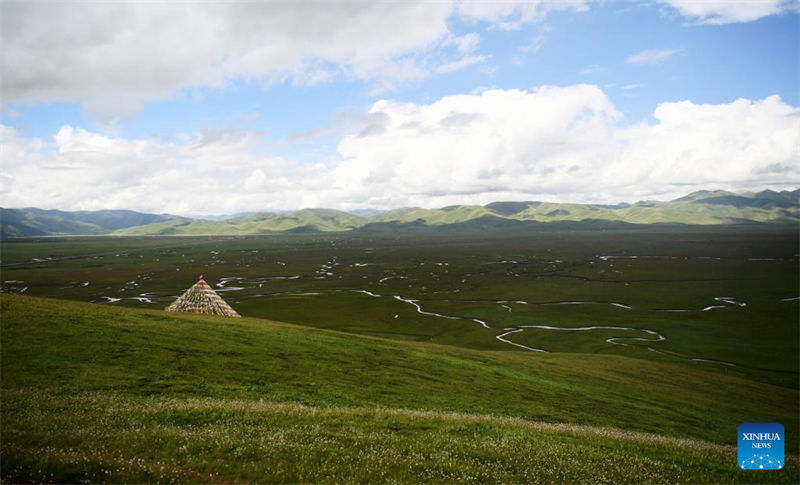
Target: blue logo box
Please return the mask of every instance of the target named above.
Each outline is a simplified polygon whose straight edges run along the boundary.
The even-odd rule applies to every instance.
[[[740,469],[749,470],[777,470],[784,467],[784,426],[779,423],[742,423],[738,428],[738,465]]]

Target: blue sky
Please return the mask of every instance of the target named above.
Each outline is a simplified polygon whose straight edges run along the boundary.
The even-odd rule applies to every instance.
[[[69,23],[70,16],[80,17],[80,6],[67,2],[55,13],[48,2],[3,2],[3,103],[4,151],[0,181],[0,205],[29,205],[76,209],[123,208],[192,214],[299,208],[308,204],[344,208],[483,203],[500,198],[615,202],[630,197],[670,197],[695,188],[754,189],[798,186],[797,131],[799,40],[797,3],[778,0],[694,3],[664,2],[491,2],[387,3],[376,9],[366,3],[262,3],[256,11],[205,12],[209,4],[176,3],[162,9],[151,3],[120,3],[90,11],[81,32]],[[188,196],[152,181],[154,171],[165,170],[165,179],[195,176],[220,205],[187,202]],[[402,128],[433,123],[432,116],[447,107],[440,121],[450,113],[468,112],[473,122],[457,135],[445,130],[408,138]],[[692,131],[711,130],[705,140],[741,139],[737,126],[762,126],[766,131],[740,146],[720,146],[716,154],[693,144]],[[635,159],[657,144],[685,143],[688,149],[656,162]],[[459,145],[460,135],[486,158],[449,158],[447,144]],[[424,179],[426,166],[447,177],[447,184],[407,183],[411,173]],[[54,191],[48,180],[62,180],[67,173],[76,178],[74,192]],[[658,163],[621,184],[613,174],[647,163]],[[579,137],[595,137],[600,159],[575,144]],[[530,125],[529,138],[564,150],[537,150],[526,144],[525,125]],[[685,173],[659,184],[655,173],[681,170]],[[660,120],[655,111],[659,105],[674,106],[668,120]],[[505,118],[517,121],[523,130],[499,131]],[[522,101],[498,112],[496,101],[516,97]],[[718,175],[723,156],[730,167],[728,180]],[[356,136],[371,126],[375,140]],[[84,173],[102,168],[109,178]],[[732,152],[750,153],[751,157],[729,158]],[[298,27],[269,28],[276,21]],[[691,116],[705,120],[691,130]],[[539,174],[525,181],[514,173]],[[27,27],[19,36],[10,23]],[[541,93],[547,85],[559,88],[555,93]],[[698,163],[708,167],[707,174],[694,170]]]

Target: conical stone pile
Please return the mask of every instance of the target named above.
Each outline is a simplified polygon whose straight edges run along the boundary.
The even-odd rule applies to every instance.
[[[200,280],[196,283],[165,309],[166,311],[175,312],[185,312],[225,316],[232,317],[240,317],[240,315],[213,290],[203,279],[201,274]]]

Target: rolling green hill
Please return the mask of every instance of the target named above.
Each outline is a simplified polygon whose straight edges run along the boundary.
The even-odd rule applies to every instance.
[[[176,219],[172,216],[148,214],[125,210],[79,211],[75,212],[68,212],[56,210],[44,210],[35,208],[15,209],[8,209],[0,208],[0,237],[13,237],[36,236],[52,234],[101,234],[108,233],[133,226],[141,226]]]
[[[305,209],[282,214],[262,213],[224,219],[198,219],[137,213],[129,211],[67,212],[35,209],[2,209],[2,237],[35,236],[57,234],[98,234],[111,233],[130,236],[149,235],[239,235],[287,232],[339,232],[360,229],[370,232],[399,230],[406,231],[434,229],[441,230],[473,228],[478,229],[534,226],[539,223],[570,222],[646,224],[661,223],[696,224],[765,223],[800,223],[800,189],[793,191],[765,191],[754,193],[735,194],[722,191],[699,191],[669,202],[646,201],[613,206],[529,201],[525,202],[494,202],[484,206],[470,205],[451,206],[435,209],[403,208],[367,215],[358,215],[331,209]]]
[[[116,232],[123,235],[236,235],[294,231],[350,231],[356,229],[367,232],[444,230],[481,230],[522,227],[533,227],[541,223],[583,223],[593,227],[604,223],[614,227],[621,224],[677,223],[681,224],[788,223],[800,221],[800,190],[779,192],[769,191],[744,194],[702,191],[668,202],[643,201],[632,205],[605,206],[546,202],[493,202],[485,206],[469,205],[450,206],[436,209],[412,208],[400,208],[365,217],[334,210],[308,209],[280,215],[264,213],[221,221],[171,221],[129,228]]]
[[[130,228],[117,232],[117,234],[132,235],[186,235],[205,234],[234,235],[255,234],[290,231],[294,232],[319,231],[345,231],[360,227],[367,223],[367,218],[339,211],[328,209],[304,209],[298,211],[281,214],[261,213],[219,221],[201,220],[174,220]]]
[[[542,202],[495,202],[482,206],[455,206],[438,209],[404,209],[387,212],[371,218],[370,222],[393,222],[407,223],[420,219],[430,226],[438,226],[456,223],[462,223],[488,216],[510,220],[544,222],[577,221],[599,221],[622,222],[637,224],[666,223],[699,224],[719,224],[745,222],[796,222],[800,220],[800,190],[779,192],[769,191],[739,195],[721,191],[714,192],[700,191],[669,202],[659,202],[645,201],[630,205],[625,204],[615,207],[580,204]]]
[[[5,482],[234,482],[500,482],[795,483],[800,479],[797,456],[790,456],[785,470],[774,472],[744,472],[736,469],[735,429],[742,420],[784,422],[790,451],[797,453],[796,390],[695,368],[611,355],[485,351],[353,335],[252,318],[229,319],[104,306],[3,294],[0,298],[3,343],[2,368],[1,472]]]

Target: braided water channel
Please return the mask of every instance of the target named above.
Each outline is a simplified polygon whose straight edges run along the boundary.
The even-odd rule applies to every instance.
[[[606,338],[605,342],[611,345],[640,347],[659,354],[693,362],[731,366],[736,366],[733,363],[695,357],[688,357],[672,352],[656,348],[652,344],[665,341],[666,337],[655,330],[644,328],[599,325],[580,327],[561,327],[533,324],[521,324],[502,328],[502,333],[495,335],[496,339],[504,344],[514,346],[531,352],[548,353],[546,349],[529,346],[513,341],[510,337],[524,332],[530,329],[555,332],[587,332],[599,330],[609,330],[622,333],[639,333],[640,336],[619,335]],[[252,288],[262,288],[265,283],[275,280],[293,280],[302,278],[302,275],[287,275],[283,276],[270,276],[252,279],[245,277],[223,277],[214,285],[219,293],[236,292]],[[450,320],[463,320],[477,324],[486,329],[494,329],[487,321],[477,318],[442,314],[425,310],[420,300],[408,298],[401,295],[385,295],[362,289],[356,290],[332,290],[336,291],[351,291],[375,298],[390,298],[413,306],[419,314]],[[527,305],[531,304],[547,306],[554,305],[609,305],[625,311],[633,308],[626,303],[591,301],[568,301],[533,303],[522,301],[513,301],[497,300],[496,303],[509,312],[513,310],[508,304]],[[103,296],[91,301],[95,303],[115,303],[123,299],[133,299],[143,303],[160,304],[163,300],[175,298],[175,295],[160,295],[154,291],[131,297],[115,297]],[[716,305],[710,305],[698,310],[682,309],[657,309],[656,312],[678,312],[709,311],[724,308],[729,305],[742,307],[747,304],[729,296],[714,297]],[[313,277],[318,280],[332,275],[331,271],[338,263],[335,257],[330,261],[326,262]],[[288,293],[271,293],[271,295],[288,294],[300,296],[320,295],[320,292]],[[380,279],[379,284],[391,278],[407,278],[403,276],[391,276]],[[257,297],[268,296],[263,294],[247,295],[247,297]],[[781,301],[793,301],[798,298],[787,298]]]
[[[547,349],[534,347],[513,341],[510,337],[531,329],[556,332],[588,332],[598,330],[610,330],[615,332],[638,333],[643,336],[613,336],[604,340],[609,344],[628,347],[633,346],[643,348],[655,353],[691,362],[729,366],[734,367],[734,363],[696,357],[688,357],[672,352],[656,348],[652,344],[667,340],[665,336],[655,330],[644,328],[599,325],[580,327],[561,327],[533,324],[520,324],[502,328],[502,332],[494,336],[501,343],[537,353],[550,353]],[[450,320],[462,320],[477,324],[486,329],[495,329],[487,321],[477,318],[443,314],[425,310],[420,300],[405,297],[401,295],[386,295],[363,289],[356,290],[332,290],[336,291],[351,291],[375,298],[389,298],[413,306],[416,312],[420,314]],[[275,280],[294,280],[302,278],[302,274],[254,278],[240,277],[223,277],[214,285],[216,291],[221,293],[236,292],[252,288],[262,288],[265,283]],[[606,305],[616,307],[623,311],[632,310],[630,305],[617,302],[585,301],[565,301],[534,303],[518,300],[513,301],[499,300],[494,302],[511,313],[510,304],[551,306],[592,305]],[[166,292],[144,292],[136,296],[120,297],[100,296],[90,301],[94,303],[114,304],[124,299],[136,300],[142,303],[163,304],[177,297]],[[710,311],[731,306],[744,307],[746,303],[729,296],[713,297],[717,305],[710,305],[700,309],[656,309],[655,312],[681,312]],[[316,296],[331,290],[308,292],[285,292],[248,295],[244,298],[284,295],[307,296]],[[333,260],[322,267],[315,278],[324,278],[330,274],[330,269],[337,263]],[[780,301],[796,301],[799,297],[789,297]],[[22,287],[25,282],[7,281]]]
[[[545,325],[521,324],[502,328],[503,332],[494,336],[502,343],[538,353],[550,353],[546,349],[529,346],[513,341],[509,337],[524,332],[529,329],[560,332],[582,332],[600,330],[609,330],[629,333],[638,332],[646,336],[615,336],[605,339],[608,344],[628,347],[633,345],[655,353],[692,362],[730,366],[736,366],[732,363],[709,359],[685,356],[656,348],[651,345],[637,345],[667,341],[665,336],[654,330],[643,328],[598,325],[582,327],[560,327]],[[385,295],[362,289],[356,290],[333,290],[337,291],[351,291],[375,298],[391,298],[414,307],[417,313],[424,315],[450,320],[463,320],[477,324],[486,329],[494,329],[487,321],[478,318],[443,314],[425,310],[420,300],[408,298],[401,295]],[[273,280],[285,280],[300,279],[302,275],[276,276],[258,278],[250,281],[245,277],[224,277],[215,285],[218,292],[235,292],[247,289],[251,284],[260,288],[267,282]],[[714,300],[723,305],[713,305],[698,310],[678,309],[655,310],[655,311],[678,312],[707,311],[725,307],[725,305],[742,306],[746,304],[731,297],[715,297]],[[626,310],[632,310],[631,306],[623,303],[590,301],[564,301],[556,302],[534,303],[538,305],[607,305]],[[166,296],[151,292],[132,297],[123,297],[122,299],[134,299],[144,303],[157,304],[176,297],[175,295]],[[528,305],[532,303],[519,300],[513,301],[499,300],[495,302],[510,312],[509,303]],[[116,303],[122,298],[103,296],[91,302],[98,303]],[[289,294],[299,296],[309,296],[320,295],[320,292],[307,292],[303,293],[288,292],[284,293],[271,293],[271,295]],[[263,294],[251,295],[251,297],[268,296]],[[237,283],[245,286],[233,286],[229,283]],[[786,301],[792,301],[797,298],[787,298]]]
[[[535,329],[553,331],[569,331],[574,332],[600,330],[611,330],[625,332],[644,332],[649,337],[639,337],[617,336],[605,339],[606,342],[613,345],[630,346],[631,344],[622,341],[635,342],[661,342],[666,340],[665,336],[653,330],[640,328],[613,326],[558,327],[543,325],[518,325],[503,328],[504,333],[494,336],[498,341],[534,352],[543,353],[549,353],[544,349],[531,347],[513,341],[505,337],[523,332],[527,329]],[[408,299],[398,295],[382,295],[366,290],[351,290],[357,293],[361,293],[376,298],[390,297],[414,306],[417,312],[421,314],[452,320],[468,320],[477,323],[483,327],[489,329],[493,328],[486,321],[475,318],[440,314],[423,310],[419,300]],[[652,352],[694,362],[724,365],[734,367],[733,363],[709,359],[684,357],[674,353],[662,351],[648,345],[643,347]],[[581,304],[606,304],[625,309],[633,308],[624,304],[611,302],[607,303],[599,302],[557,302],[552,304],[574,305]],[[741,306],[741,302],[729,302],[725,300],[729,297],[722,297],[717,300]],[[518,301],[514,303],[529,304],[526,302]]]

